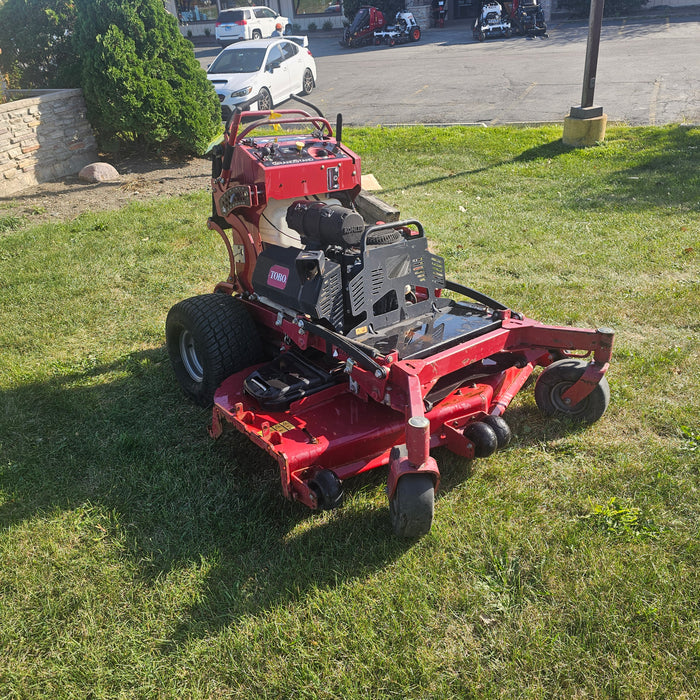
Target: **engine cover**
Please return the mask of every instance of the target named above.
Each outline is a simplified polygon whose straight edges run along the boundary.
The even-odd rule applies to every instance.
[[[342,332],[344,317],[342,274],[340,265],[326,257],[322,251],[282,247],[274,245],[268,245],[259,256],[256,262],[252,280],[255,293],[285,307],[307,314],[316,320],[325,320],[337,331]]]

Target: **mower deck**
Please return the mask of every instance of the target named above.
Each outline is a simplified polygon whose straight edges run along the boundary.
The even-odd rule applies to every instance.
[[[323,507],[318,493],[309,486],[318,470],[332,472],[339,482],[373,468],[391,464],[389,493],[403,473],[427,471],[437,484],[440,475],[428,454],[433,447],[444,446],[468,459],[492,453],[467,429],[486,417],[500,417],[538,365],[547,366],[561,353],[585,346],[595,354],[588,375],[569,388],[572,403],[578,403],[602,378],[607,368],[611,339],[610,331],[547,326],[526,318],[514,318],[508,309],[487,313],[471,303],[449,301],[449,305],[426,318],[414,319],[391,326],[373,337],[363,335],[337,355],[345,359],[344,371],[329,372],[326,386],[302,396],[283,410],[271,410],[246,390],[246,383],[266,366],[250,367],[227,378],[215,394],[210,435],[218,438],[227,422],[234,426],[278,461],[284,495],[314,508]],[[305,351],[328,342],[328,330],[306,323],[302,329],[294,321],[277,319],[287,337],[298,331]],[[407,444],[407,459],[400,463],[392,459],[392,448]],[[293,362],[289,373],[304,380],[309,373]],[[413,430],[411,419],[426,422],[420,431]],[[288,381],[280,376],[279,385]]]

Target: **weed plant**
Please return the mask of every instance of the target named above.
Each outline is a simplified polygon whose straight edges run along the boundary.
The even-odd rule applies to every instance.
[[[345,507],[318,515],[283,500],[272,460],[232,430],[217,442],[207,438],[208,412],[184,402],[165,356],[163,325],[169,307],[186,296],[208,292],[227,272],[224,247],[206,227],[208,193],[138,203],[116,212],[93,212],[59,224],[31,225],[31,216],[2,226],[0,249],[0,696],[10,698],[494,698],[694,698],[700,686],[700,432],[698,324],[700,297],[700,129],[674,125],[666,128],[610,127],[603,144],[583,151],[562,146],[559,128],[345,129],[345,138],[384,187],[383,199],[424,224],[434,251],[445,257],[449,276],[543,322],[616,328],[616,342],[610,372],[611,406],[602,420],[586,429],[541,417],[526,386],[506,414],[515,436],[509,448],[470,464],[444,450],[434,451],[443,476],[432,533],[416,543],[391,536],[382,469],[348,482]]]

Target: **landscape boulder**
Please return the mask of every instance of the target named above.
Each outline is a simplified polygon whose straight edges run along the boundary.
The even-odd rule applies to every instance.
[[[118,180],[120,176],[117,170],[110,164],[102,162],[97,162],[84,166],[78,174],[79,180],[89,183],[97,183]]]

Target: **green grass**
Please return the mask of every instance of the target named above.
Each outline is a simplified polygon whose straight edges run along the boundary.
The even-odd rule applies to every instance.
[[[541,418],[527,386],[506,414],[515,436],[509,449],[469,465],[443,449],[435,452],[443,477],[432,533],[415,544],[391,536],[382,473],[377,471],[348,482],[345,507],[318,515],[282,500],[275,464],[234,432],[214,443],[206,435],[209,413],[183,402],[163,349],[163,325],[169,306],[186,296],[209,291],[227,272],[223,245],[205,226],[207,193],[129,206],[118,212],[84,214],[71,222],[33,226],[21,219],[2,226],[0,254],[0,696],[9,698],[162,697],[211,698],[694,698],[700,686],[700,372],[698,307],[700,303],[700,129],[673,126],[665,128],[610,127],[602,146],[572,151],[559,142],[560,128],[346,129],[346,139],[385,188],[382,198],[425,225],[434,250],[445,256],[450,276],[544,322],[616,327],[609,410],[599,423],[584,429]]]

